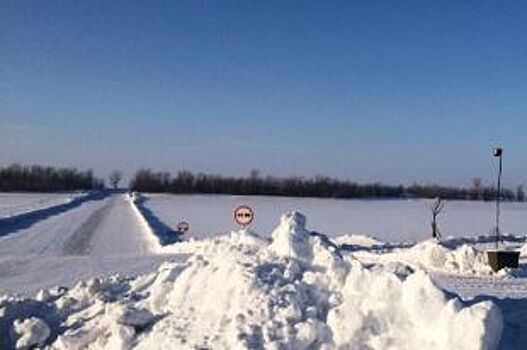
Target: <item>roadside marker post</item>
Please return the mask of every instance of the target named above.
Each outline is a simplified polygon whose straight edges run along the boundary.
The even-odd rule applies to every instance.
[[[250,207],[246,205],[240,205],[235,209],[234,214],[234,221],[244,229],[251,224],[254,219],[254,213],[251,207]]]

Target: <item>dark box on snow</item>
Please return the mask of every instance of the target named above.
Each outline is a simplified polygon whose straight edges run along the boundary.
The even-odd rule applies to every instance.
[[[493,271],[496,272],[506,267],[511,268],[518,268],[520,252],[516,251],[487,251],[487,255],[489,264]]]

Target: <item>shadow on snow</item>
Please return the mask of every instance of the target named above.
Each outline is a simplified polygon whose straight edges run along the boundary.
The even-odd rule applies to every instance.
[[[527,319],[527,299],[520,299],[506,298],[502,299],[491,296],[481,295],[472,300],[471,303],[475,303],[483,301],[490,300],[498,305],[502,312],[503,316],[504,326],[499,347],[500,350],[513,349],[520,349],[525,348],[525,344],[527,344],[527,332],[525,332],[525,322]]]
[[[493,235],[484,235],[486,236],[468,237],[452,237],[441,240],[439,243],[440,244],[447,248],[454,249],[466,244],[470,245],[483,244],[495,243],[497,238]],[[525,243],[527,240],[527,235],[519,236],[508,234],[502,234],[499,241],[501,243]]]
[[[137,207],[158,238],[161,245],[166,245],[171,244],[182,241],[181,236],[183,234],[173,229],[158,218],[145,204],[149,200],[145,196],[139,195],[135,198],[135,203]]]
[[[77,207],[88,201],[97,200],[101,200],[107,197],[112,192],[106,191],[96,191],[83,196],[77,197],[66,203],[46,208],[40,209],[6,218],[0,219],[0,237],[8,235],[20,230],[26,229],[37,223],[46,219],[52,216],[55,216]]]

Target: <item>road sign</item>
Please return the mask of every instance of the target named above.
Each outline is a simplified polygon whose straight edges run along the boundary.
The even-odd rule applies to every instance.
[[[177,224],[177,232],[178,232],[182,234],[186,233],[189,230],[190,226],[186,221],[182,221]]]
[[[234,212],[234,218],[237,224],[238,224],[243,227],[250,225],[254,218],[254,213],[252,209],[248,206],[246,205],[242,205],[238,207],[237,207]]]

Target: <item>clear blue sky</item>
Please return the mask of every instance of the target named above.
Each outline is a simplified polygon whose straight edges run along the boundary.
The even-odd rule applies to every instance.
[[[490,182],[495,174],[490,149],[497,143],[505,147],[505,183],[511,187],[527,180],[527,2],[522,0],[500,1],[282,1],[42,1],[0,0],[0,165],[14,162],[89,167],[102,177],[115,167],[129,175],[140,166],[169,171],[181,169],[246,176],[253,167],[265,174],[310,176],[320,174],[364,182],[377,181],[408,184],[414,181],[466,185],[475,176]]]

